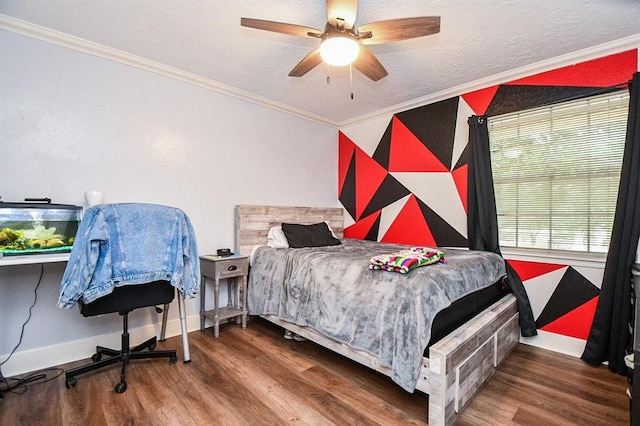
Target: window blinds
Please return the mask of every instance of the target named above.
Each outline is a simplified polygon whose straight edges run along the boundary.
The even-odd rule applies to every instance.
[[[500,246],[554,250],[566,250],[588,252],[606,252],[609,244],[619,182],[626,129],[629,96],[627,90],[496,117],[488,118],[491,157],[498,217]]]

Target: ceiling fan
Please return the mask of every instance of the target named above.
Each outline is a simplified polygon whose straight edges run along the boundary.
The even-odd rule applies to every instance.
[[[316,49],[303,58],[290,72],[288,76],[301,77],[318,65],[324,60],[331,65],[341,66],[350,64],[373,81],[377,81],[388,75],[387,71],[370,50],[364,46],[369,45],[387,43],[430,35],[440,32],[440,16],[403,18],[376,21],[355,28],[358,5],[358,0],[327,0],[327,22],[323,31],[300,25],[248,18],[241,18],[241,25],[247,27],[286,34],[295,36],[317,38],[322,40],[320,47]]]

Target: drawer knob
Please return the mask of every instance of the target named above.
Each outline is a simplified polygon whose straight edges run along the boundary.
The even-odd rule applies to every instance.
[[[232,265],[228,267],[228,271],[234,271],[238,268],[237,267],[236,265]]]

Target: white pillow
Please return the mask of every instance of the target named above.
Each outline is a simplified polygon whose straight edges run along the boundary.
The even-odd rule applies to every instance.
[[[280,225],[271,227],[268,233],[267,238],[267,246],[274,248],[288,248],[289,246],[288,241]]]
[[[339,239],[332,228],[329,222],[330,221],[326,221],[324,222],[328,225],[327,226],[331,233],[334,238]]]

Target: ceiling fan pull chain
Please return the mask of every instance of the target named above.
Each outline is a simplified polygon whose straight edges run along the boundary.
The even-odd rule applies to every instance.
[[[353,77],[352,70],[352,66],[350,63],[349,67],[350,77],[350,97],[353,101],[354,98],[353,89]]]
[[[329,64],[325,63],[326,71],[327,74],[326,81],[329,86],[330,83],[330,68]]]

